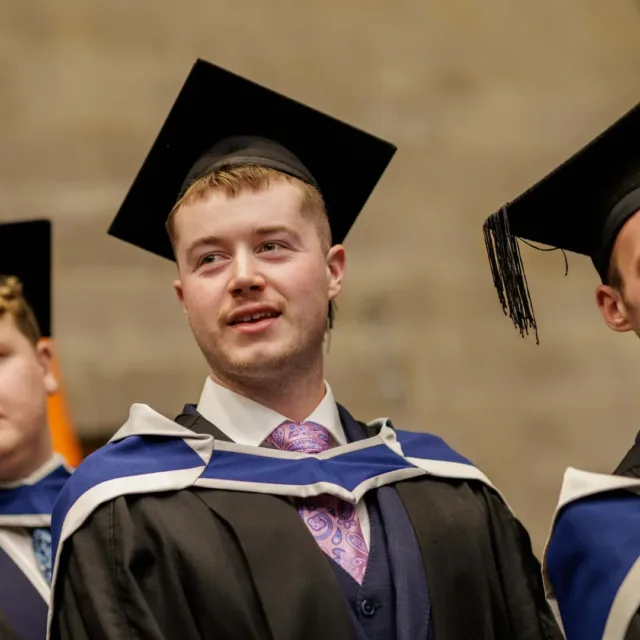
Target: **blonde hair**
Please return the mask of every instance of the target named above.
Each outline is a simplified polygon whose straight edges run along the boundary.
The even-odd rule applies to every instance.
[[[301,209],[301,214],[313,216],[324,251],[328,251],[331,246],[331,232],[324,201],[320,192],[316,187],[294,177],[276,170],[258,165],[248,165],[234,166],[230,165],[212,173],[207,174],[193,182],[175,205],[168,217],[166,227],[172,246],[176,238],[174,219],[176,213],[184,205],[189,205],[201,200],[210,192],[216,190],[223,192],[228,198],[232,198],[247,190],[254,192],[259,192],[267,188],[272,184],[279,181],[295,185],[301,190],[303,197]]]
[[[10,315],[14,320],[21,333],[35,346],[41,337],[41,332],[38,323],[32,310],[23,295],[23,286],[20,280],[15,276],[6,276],[0,275],[0,318],[6,314]]]

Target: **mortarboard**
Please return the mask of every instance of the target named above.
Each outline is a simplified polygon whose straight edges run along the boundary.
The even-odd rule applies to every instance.
[[[523,336],[531,329],[537,334],[537,326],[518,245],[518,238],[543,244],[555,248],[590,256],[603,283],[607,283],[610,259],[616,238],[626,221],[640,209],[640,105],[637,105],[585,147],[516,199],[495,212],[485,221],[483,229],[494,282],[503,310],[512,320]]]
[[[280,170],[318,187],[325,201],[334,243],[342,242],[397,149],[389,143],[293,100],[202,60],[197,60],[185,82],[145,161],[109,229],[111,235],[166,258],[174,258],[165,226],[167,218],[180,196],[194,180],[223,166],[242,164],[255,164]]]
[[[33,311],[43,337],[51,337],[51,271],[52,267],[51,246],[51,224],[50,220],[40,220],[0,223],[0,275],[19,277],[23,287],[23,296]]]

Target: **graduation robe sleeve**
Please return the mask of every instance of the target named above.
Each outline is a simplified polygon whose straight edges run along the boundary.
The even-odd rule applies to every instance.
[[[515,632],[512,637],[535,638],[562,638],[554,616],[546,599],[541,576],[541,566],[532,549],[529,534],[523,526],[495,493],[484,487],[478,487],[477,491],[482,495],[484,505],[486,509],[493,549],[493,558],[498,576],[497,581],[499,592],[505,604],[506,616]]]
[[[420,487],[420,481],[407,481],[398,485],[398,490],[405,503],[418,535],[431,592],[434,638],[503,638],[511,640],[559,640],[563,638],[544,593],[539,562],[533,554],[528,533],[497,494],[480,483],[450,483],[432,479],[427,486]],[[458,526],[461,521],[466,522],[464,527]]]

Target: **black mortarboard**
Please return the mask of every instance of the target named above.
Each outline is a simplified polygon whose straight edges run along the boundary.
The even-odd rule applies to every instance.
[[[315,110],[202,60],[197,60],[179,94],[155,142],[109,229],[111,235],[169,259],[174,257],[165,228],[167,218],[180,196],[195,179],[220,167],[231,164],[256,164],[277,169],[318,187],[325,200],[334,242],[342,242],[397,149],[391,144]]]
[[[537,335],[537,325],[518,246],[517,237],[552,247],[590,256],[603,282],[607,283],[610,259],[616,238],[625,222],[640,209],[640,107],[638,105],[580,151],[515,200],[509,203],[486,220],[483,228],[494,281],[504,312],[509,315],[522,335],[533,329]]]
[[[51,337],[51,270],[52,266],[51,247],[51,222],[47,220],[40,220],[0,223],[0,275],[18,277],[23,284],[23,296],[33,311],[43,337]]]

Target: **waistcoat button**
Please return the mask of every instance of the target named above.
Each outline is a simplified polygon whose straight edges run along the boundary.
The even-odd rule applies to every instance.
[[[376,610],[376,606],[370,601],[366,599],[361,602],[360,608],[363,615],[367,617],[371,617],[375,614]]]

